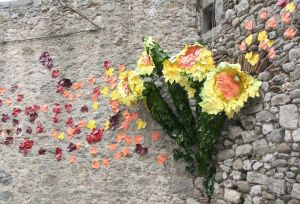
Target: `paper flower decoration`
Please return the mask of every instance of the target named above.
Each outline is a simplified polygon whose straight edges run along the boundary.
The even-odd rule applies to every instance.
[[[268,11],[266,10],[261,10],[259,14],[259,18],[262,20],[266,20],[268,17]]]
[[[282,13],[281,16],[281,22],[285,24],[290,24],[291,20],[291,18],[290,13]]]
[[[277,24],[276,19],[274,16],[270,18],[267,22],[267,26],[268,28],[272,28],[273,29],[277,27]]]
[[[295,3],[291,2],[287,4],[285,8],[286,11],[289,12],[294,12],[296,8],[296,7]]]
[[[284,37],[288,39],[290,39],[294,38],[296,34],[296,30],[292,27],[291,27],[287,29],[286,30],[284,33]]]
[[[248,52],[245,56],[245,58],[252,66],[256,65],[259,59],[259,54],[255,54],[251,51],[252,52]]]
[[[246,24],[244,25],[246,30],[247,30],[251,31],[253,28],[253,21],[252,20],[248,20],[244,23]]]
[[[140,57],[137,64],[137,68],[136,70],[139,75],[149,75],[154,71],[152,70],[156,67],[155,66],[153,62],[152,57],[150,55],[149,56],[145,50]]]
[[[251,33],[245,40],[246,45],[249,46],[252,44],[253,39],[253,35]]]
[[[286,6],[288,1],[286,0],[278,0],[277,3],[277,5],[283,8]]]
[[[262,83],[251,76],[242,71],[239,64],[231,64],[223,62],[218,65],[217,69],[214,70],[209,73],[202,89],[201,94],[203,101],[198,104],[202,107],[202,110],[210,114],[217,114],[224,111],[229,118],[232,118],[234,114],[238,112],[242,108],[249,97],[254,97],[259,96],[259,89]]]

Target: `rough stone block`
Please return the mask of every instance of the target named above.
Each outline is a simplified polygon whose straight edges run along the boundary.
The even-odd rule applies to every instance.
[[[280,107],[279,118],[279,124],[280,124],[282,128],[289,129],[296,129],[298,126],[299,115],[297,106],[292,104],[290,105],[285,105]]]

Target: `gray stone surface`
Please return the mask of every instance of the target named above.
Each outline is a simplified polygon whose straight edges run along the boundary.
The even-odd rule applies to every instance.
[[[224,199],[227,201],[234,203],[240,203],[241,197],[241,193],[237,192],[237,191],[225,188],[224,195]]]
[[[279,118],[279,122],[282,128],[289,129],[296,129],[298,125],[299,115],[299,113],[296,105],[285,105],[280,107]]]
[[[247,173],[247,181],[250,183],[261,184],[266,185],[268,183],[269,179],[269,177],[263,174],[255,172],[249,171]]]
[[[300,142],[300,129],[297,129],[292,132],[293,141],[296,142]]]
[[[248,155],[252,153],[252,145],[248,144],[243,144],[245,145],[241,145],[236,148],[235,153],[237,156],[241,156]]]
[[[296,184],[293,184],[291,196],[296,199],[300,199],[300,184],[298,183],[294,183]]]

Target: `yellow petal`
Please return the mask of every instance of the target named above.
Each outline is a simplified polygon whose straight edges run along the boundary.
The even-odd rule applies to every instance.
[[[88,129],[92,130],[96,128],[95,121],[96,120],[90,120],[86,126],[86,128],[90,128]]]
[[[251,34],[245,39],[245,42],[249,47],[252,43],[253,39],[253,35]]]
[[[59,140],[64,140],[65,136],[64,133],[59,133],[57,137]]]
[[[101,93],[103,96],[107,96],[109,89],[109,87],[107,86],[105,87],[101,90]]]
[[[95,110],[98,110],[99,108],[99,102],[95,102],[92,104],[92,108]]]
[[[249,52],[245,55],[245,59],[253,66],[256,65],[259,59],[259,54],[254,54],[251,52],[253,51]]]
[[[146,122],[145,122],[140,118],[139,118],[136,123],[137,124],[137,128],[140,129],[147,127],[146,126]]]
[[[257,41],[258,40],[260,42],[267,40],[268,36],[267,32],[266,31],[262,31],[258,33]]]
[[[109,69],[105,71],[105,74],[109,77],[113,76],[114,72],[114,68],[109,68]]]
[[[292,2],[290,3],[288,3],[285,8],[286,10],[286,11],[290,12],[294,12],[296,8],[296,5]]]
[[[105,130],[109,129],[110,125],[110,124],[109,120],[106,120],[105,125],[105,129],[104,127]]]

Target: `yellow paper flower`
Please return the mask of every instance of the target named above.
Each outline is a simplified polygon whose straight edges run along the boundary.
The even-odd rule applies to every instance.
[[[251,52],[246,53],[245,58],[249,63],[253,66],[257,64],[259,59],[259,54],[253,54],[252,50]]]
[[[261,85],[261,82],[244,72],[240,68],[240,64],[231,64],[223,62],[218,65],[217,69],[214,70],[209,73],[202,89],[201,94],[203,101],[198,104],[202,107],[202,110],[210,114],[217,114],[224,111],[228,118],[232,118],[234,114],[240,111],[244,104],[248,99],[250,97],[255,98],[253,97],[259,96],[259,89]]]
[[[110,124],[109,120],[106,120],[105,125],[105,129],[104,127],[105,130],[109,129],[110,125]]]
[[[138,130],[139,129],[141,129],[146,127],[146,122],[145,122],[140,118],[139,117],[136,123],[137,125]]]
[[[131,106],[135,104],[141,99],[142,99],[142,93],[144,89],[143,80],[138,76],[136,72],[129,70],[125,70],[127,71],[123,71],[119,72],[119,80],[120,80],[117,86],[114,91],[111,92],[110,97],[111,100],[117,100],[121,103],[126,105],[130,107]]]
[[[95,121],[96,120],[90,120],[86,126],[86,128],[90,128],[88,129],[92,130],[96,128]]]
[[[197,43],[196,44],[190,45],[186,45],[184,49],[178,54],[174,63],[174,67],[179,68],[180,72],[186,74],[190,76],[196,81],[201,81],[205,78],[207,73],[213,68],[214,68],[214,62],[212,57],[212,53],[208,50],[204,48],[201,44]]]
[[[60,140],[64,140],[65,136],[66,135],[62,132],[63,133],[59,133],[57,136],[58,139]]]
[[[103,96],[107,96],[109,89],[109,87],[107,86],[105,87],[101,90],[101,93]]]
[[[260,42],[264,41],[268,39],[268,35],[266,31],[262,31],[258,33],[258,37],[257,38],[258,42]]]
[[[92,105],[93,110],[98,110],[99,108],[99,102],[94,102]]]
[[[245,44],[246,42],[247,46],[250,46],[252,43],[253,39],[253,35],[251,34],[245,39]]]
[[[165,60],[164,62],[163,60],[163,69],[162,71],[166,82],[170,82],[172,84],[174,81],[178,83],[179,82],[182,80],[181,71],[181,70],[170,61],[169,60]]]
[[[154,71],[152,70],[156,67],[155,66],[153,62],[152,57],[150,55],[149,56],[145,50],[140,57],[137,64],[137,68],[136,70],[139,75],[147,75],[145,74],[149,75]]]
[[[285,8],[287,12],[291,12],[291,13],[295,11],[296,7],[295,3],[291,2],[287,4]]]
[[[114,68],[109,68],[109,69],[105,71],[105,73],[108,77],[112,77],[114,73]]]

